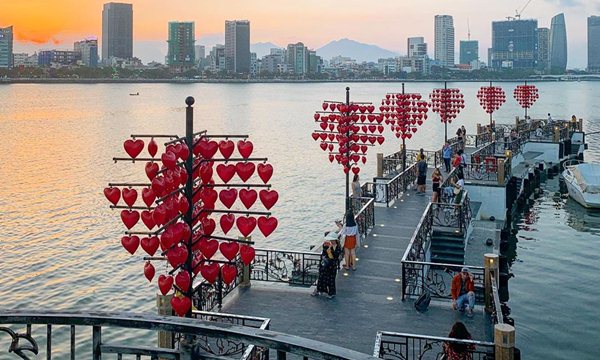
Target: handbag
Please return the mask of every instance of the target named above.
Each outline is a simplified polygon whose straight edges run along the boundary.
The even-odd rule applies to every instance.
[[[456,186],[453,190],[454,195],[458,195],[461,191],[461,190],[460,188],[456,188]]]

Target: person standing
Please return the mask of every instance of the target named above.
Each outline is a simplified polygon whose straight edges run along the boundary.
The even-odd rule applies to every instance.
[[[463,194],[464,194],[464,174],[462,170],[458,171],[457,172],[457,181],[452,180],[452,184],[454,188],[453,192],[455,193],[454,202],[455,204],[459,204],[461,202]]]
[[[325,241],[323,244],[322,251],[320,259],[317,286],[311,296],[321,295],[326,293],[328,298],[333,298],[336,294],[336,288],[335,283],[337,272],[339,265],[339,258],[341,251],[339,241],[337,239]]]
[[[356,251],[358,232],[358,228],[354,218],[354,214],[350,210],[346,216],[346,222],[344,226],[341,230],[339,234],[340,237],[344,237],[343,243],[344,253],[344,269],[352,268],[352,270],[356,270]]]
[[[446,174],[447,173],[451,172],[451,167],[452,149],[449,142],[447,141],[446,141],[442,149],[442,155],[445,167]]]
[[[462,128],[459,127],[456,132],[457,139],[458,145],[459,143],[459,148],[463,149],[463,137]]]
[[[552,125],[553,121],[553,120],[550,113],[548,113],[547,122],[548,125]]]
[[[425,157],[423,156],[417,165],[417,170],[418,174],[417,179],[417,195],[425,195],[426,188],[427,166],[427,162]]]
[[[443,178],[440,170],[436,167],[433,172],[432,175],[432,203],[436,203],[440,201],[441,195],[441,185],[443,181]]]
[[[464,150],[466,143],[467,138],[466,137],[466,129],[464,125],[462,125],[461,128],[461,134],[463,141],[462,145],[462,149]]]
[[[355,211],[361,210],[360,209],[360,203],[361,205],[360,199],[362,196],[362,190],[361,185],[359,179],[359,175],[355,174],[353,178],[352,185],[351,184],[352,194],[351,193],[352,200],[352,204]]]
[[[573,131],[577,131],[577,117],[574,115],[572,115],[571,120],[571,127]]]
[[[454,310],[464,312],[466,307],[468,317],[472,317],[475,304],[475,290],[473,278],[467,267],[463,267],[460,273],[454,276],[451,285],[452,306]]]
[[[443,345],[443,349],[447,360],[473,360],[472,352],[476,350],[475,346],[471,344],[453,343],[455,342],[446,341]],[[464,340],[471,340],[472,338],[465,325],[461,322],[456,321],[453,325],[449,334],[448,333],[448,338]]]
[[[424,150],[422,147],[417,154],[416,157],[416,161],[418,162],[425,158]]]

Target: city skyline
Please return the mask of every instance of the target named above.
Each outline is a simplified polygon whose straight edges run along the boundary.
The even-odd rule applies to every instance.
[[[422,6],[408,2],[382,1],[375,7],[366,7],[363,2],[352,0],[346,2],[343,8],[336,3],[322,4],[315,0],[307,0],[302,6],[276,3],[259,0],[251,4],[241,2],[234,4],[192,4],[182,1],[175,1],[166,9],[159,0],[126,1],[134,5],[134,55],[146,62],[153,60],[163,61],[166,54],[166,23],[175,20],[196,22],[196,43],[210,46],[224,41],[223,21],[237,18],[250,20],[253,24],[252,43],[271,42],[281,47],[301,41],[311,48],[318,48],[333,40],[345,38],[376,45],[405,55],[407,37],[423,36],[427,43],[433,44],[433,17],[441,13],[454,16],[456,49],[459,41],[467,39],[467,19],[469,19],[472,38],[480,41],[479,57],[485,60],[487,48],[491,46],[491,22],[503,20],[507,16],[514,16],[516,9],[521,9],[525,2],[509,0],[500,4],[488,0],[483,8],[480,1],[469,0],[451,1],[442,0],[434,7]],[[20,2],[4,2],[0,6],[0,11],[3,15],[0,27],[15,26],[15,52],[30,52],[53,48],[68,48],[75,41],[91,37],[101,38],[101,9],[106,1],[90,0],[82,3],[69,0],[56,0],[49,5],[47,1],[33,0],[24,4]],[[587,64],[587,31],[586,20],[588,16],[600,14],[600,0],[584,2],[579,0],[536,0],[530,4],[523,13],[523,18],[538,19],[539,27],[549,27],[551,18],[563,11],[568,22],[569,68],[584,68]],[[353,26],[339,26],[350,21]],[[398,29],[390,36],[390,28]],[[473,8],[486,10],[474,13]],[[432,57],[433,45],[428,49]],[[46,16],[51,10],[53,17]]]

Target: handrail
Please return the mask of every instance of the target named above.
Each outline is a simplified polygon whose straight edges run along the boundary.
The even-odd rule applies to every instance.
[[[213,338],[224,338],[274,350],[283,353],[289,353],[314,359],[374,359],[369,355],[330,344],[270,330],[251,328],[231,324],[217,323],[193,319],[134,313],[104,312],[47,311],[41,312],[36,310],[0,310],[0,324],[5,325],[25,324],[48,325],[48,334],[51,334],[51,325],[64,325],[92,327],[92,359],[100,359],[103,345],[101,333],[103,327],[107,326],[124,328],[174,332],[183,334],[207,336]],[[36,341],[32,336],[31,329],[28,325],[28,336],[37,345]],[[56,339],[46,340],[49,348],[49,344],[55,345]],[[73,342],[70,349],[75,349]],[[179,351],[186,352],[185,348]],[[23,334],[18,334],[23,338]]]
[[[493,301],[492,301],[494,321],[495,324],[503,324],[503,315],[501,305],[499,298],[499,294],[495,279],[493,273],[490,273],[492,292]]]

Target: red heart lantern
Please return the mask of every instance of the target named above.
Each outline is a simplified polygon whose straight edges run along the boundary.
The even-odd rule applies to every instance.
[[[121,196],[121,192],[119,188],[110,187],[104,189],[104,194],[107,199],[114,205],[116,206],[119,201]]]
[[[219,147],[219,145],[214,141],[200,140],[202,141],[197,142],[197,143],[194,148],[194,152],[197,156],[199,154],[205,159],[212,159]]]
[[[252,153],[253,149],[253,143],[249,141],[243,140],[241,140],[237,142],[238,150],[243,159],[249,158]]]
[[[144,144],[143,140],[140,139],[134,140],[129,139],[125,141],[123,145],[125,150],[130,157],[135,159],[141,152],[144,148]]]
[[[175,283],[179,289],[183,292],[187,292],[189,290],[191,283],[191,279],[189,273],[186,271],[180,271],[175,277]]]
[[[207,259],[211,259],[214,254],[215,254],[219,247],[219,243],[215,240],[203,238],[203,239],[200,240],[199,245],[199,249],[203,256]]]
[[[241,245],[240,248],[239,253],[240,251],[240,257],[242,261],[245,265],[250,265],[254,259],[255,257],[255,249],[252,247],[248,245]]]
[[[224,189],[219,192],[219,198],[222,204],[229,209],[231,208],[231,207],[235,202],[237,198],[238,193],[236,189]]]
[[[154,202],[156,198],[156,196],[151,188],[146,188],[142,189],[142,198],[145,204],[149,207],[151,207]]]
[[[145,166],[145,170],[146,174],[150,181],[155,180],[153,179],[157,176],[159,169],[159,168],[158,164],[151,162],[147,162]]]
[[[139,246],[140,242],[140,241],[139,237],[135,236],[126,236],[122,237],[121,242],[122,246],[131,254],[135,254],[136,251]]]
[[[239,231],[246,237],[252,233],[256,226],[256,218],[252,217],[238,217],[236,221],[236,225],[237,225]]]
[[[260,199],[262,203],[268,211],[278,200],[278,192],[274,190],[261,190],[259,193]]]
[[[174,281],[173,277],[160,274],[158,279],[158,283],[159,289],[162,294],[162,295],[166,295],[171,289],[173,285]]]
[[[216,227],[216,224],[214,220],[209,218],[205,218],[201,220],[202,229],[201,230],[204,235],[211,236],[214,231]]]
[[[152,211],[144,210],[143,212],[142,210],[141,217],[142,221],[146,226],[150,231],[156,224],[153,218],[153,214]]]
[[[220,244],[219,249],[223,256],[230,261],[232,261],[236,257],[239,250],[239,245],[235,242],[224,242]]]
[[[278,222],[276,218],[275,217],[271,217],[267,218],[263,216],[262,216],[258,218],[258,225],[259,229],[264,236],[267,237],[275,230],[278,224]]]
[[[122,192],[123,199],[124,201],[129,207],[133,207],[137,199],[138,194],[136,190],[132,189],[124,188]]]
[[[171,305],[176,314],[181,317],[185,316],[191,307],[192,304],[190,299],[187,297],[173,297],[171,300]]]
[[[258,164],[256,171],[257,171],[260,178],[265,184],[269,182],[269,181],[273,175],[273,166],[270,165],[272,164]]]
[[[148,144],[148,151],[151,157],[153,157],[157,154],[158,148],[158,147],[156,142],[153,137]]]
[[[232,227],[233,227],[235,220],[235,216],[232,214],[225,214],[221,216],[220,221],[220,225],[222,230],[224,234],[227,234]],[[241,190],[240,193],[240,198],[242,198],[241,194]]]
[[[159,241],[158,237],[154,236],[149,238],[147,237],[141,239],[140,244],[142,248],[148,255],[153,256],[154,256],[159,246]]]
[[[236,266],[227,264],[226,264],[221,267],[221,269],[222,279],[224,283],[228,285],[232,283],[235,279],[237,275],[237,270]]]
[[[222,155],[225,159],[229,159],[231,156],[233,152],[235,147],[234,143],[230,140],[223,140],[219,142],[219,150]]]
[[[245,182],[251,177],[255,170],[255,164],[250,162],[245,163],[239,162],[235,165],[237,173],[240,179],[244,182]]]
[[[232,164],[229,165],[219,164],[216,168],[217,173],[219,177],[224,183],[228,183],[236,173],[236,166]]]
[[[219,274],[219,269],[220,271],[219,265],[216,263],[212,263],[207,265],[202,266],[201,271],[201,275],[211,284],[215,282]]]
[[[150,261],[147,261],[144,266],[144,274],[148,281],[151,282],[154,277],[155,273],[155,269],[153,265],[152,265]]]
[[[241,189],[239,192],[239,197],[241,201],[247,209],[250,209],[257,199],[258,194],[257,194],[256,190],[250,189],[251,190],[245,189]]]
[[[121,217],[122,221],[128,229],[130,229],[134,226],[136,225],[140,218],[140,216],[139,212],[135,211],[128,210],[124,210],[122,211],[121,212]]]

